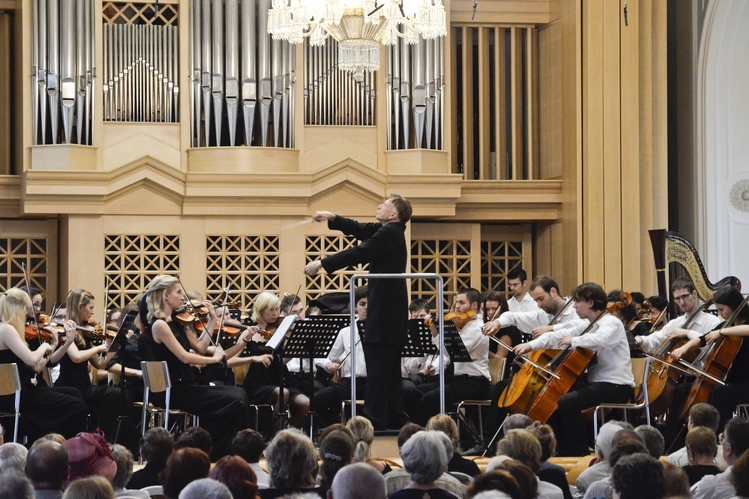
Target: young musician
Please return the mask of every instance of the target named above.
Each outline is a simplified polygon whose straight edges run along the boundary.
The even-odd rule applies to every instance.
[[[257,328],[267,333],[254,332],[247,346],[250,355],[258,357],[266,356],[270,361],[252,363],[244,380],[244,386],[251,404],[266,403],[274,404],[276,414],[280,408],[279,389],[283,377],[287,376],[286,366],[273,358],[273,350],[266,345],[275,329],[280,313],[281,300],[274,294],[269,292],[262,292],[256,297],[253,308],[252,320],[256,323]],[[296,388],[288,387],[284,389],[284,405],[290,409],[292,416],[290,424],[297,427],[301,426],[309,409],[309,398]]]
[[[749,341],[743,340],[736,356],[729,369],[725,379],[725,385],[718,384],[712,389],[708,402],[720,412],[720,425],[718,431],[722,430],[723,426],[732,416],[736,406],[740,404],[749,403]],[[739,313],[730,327],[723,327],[723,323],[715,329],[703,336],[690,340],[687,344],[673,352],[672,356],[677,360],[684,356],[687,351],[713,344],[723,336],[728,337],[733,336],[744,337],[749,336],[749,307],[744,306]],[[713,299],[721,319],[727,320],[743,302],[744,298],[741,292],[730,286],[725,286],[715,292]]]
[[[483,313],[481,318],[484,323],[482,327],[482,332],[487,322],[493,322],[502,315],[509,312],[509,308],[507,300],[497,291],[492,291],[485,296],[483,300]],[[498,338],[507,345],[514,346],[522,342],[522,333],[520,329],[514,326],[503,328],[502,335]],[[489,358],[508,358],[509,351],[501,346],[493,340],[490,344]],[[507,362],[511,362],[515,355],[511,355]]]
[[[588,365],[587,380],[578,379],[572,390],[558,399],[557,421],[549,420],[559,437],[560,455],[585,455],[589,452],[586,428],[586,423],[581,411],[605,402],[624,403],[630,400],[634,383],[626,333],[620,320],[608,314],[600,315],[606,310],[607,296],[603,289],[595,283],[585,283],[574,289],[572,295],[576,312],[581,319],[587,319],[592,325],[580,324],[544,334],[528,343],[521,344],[515,348],[515,355],[524,355],[534,350],[554,348],[586,348],[596,351],[596,361]]]
[[[243,332],[234,351],[225,351],[217,345],[210,357],[203,355],[211,344],[210,331],[218,324],[210,303],[203,303],[210,310],[206,329],[198,336],[193,325],[185,325],[173,319],[174,312],[182,309],[185,299],[183,288],[176,277],[162,275],[153,279],[140,306],[141,319],[147,326],[139,338],[139,352],[143,360],[166,361],[172,383],[171,398],[171,408],[183,410],[200,418],[201,426],[211,434],[213,440],[212,461],[231,453],[231,441],[237,432],[249,426],[246,392],[239,387],[227,386],[206,386],[197,384],[193,366],[223,363],[226,355],[235,355],[242,347],[241,343],[248,337],[249,331]]]
[[[52,329],[50,342],[40,342],[38,347],[31,351],[26,341],[24,324],[27,309],[32,309],[32,301],[25,292],[17,288],[12,288],[0,294],[0,363],[6,364],[17,363],[22,389],[21,402],[20,435],[26,435],[30,443],[50,432],[60,433],[67,438],[72,438],[79,432],[84,430],[87,410],[83,400],[60,392],[43,384],[32,384],[32,377],[46,368],[50,358],[58,344],[57,334]],[[14,412],[14,397],[0,397],[0,412]],[[72,336],[74,330],[68,326],[66,330],[70,330]]]
[[[660,296],[654,295],[646,300],[650,302],[651,306],[649,313],[650,323],[650,327],[647,334],[648,335],[654,332],[660,331],[668,322],[668,314],[667,310],[669,304],[667,299]]]
[[[105,385],[93,384],[89,372],[89,366],[104,371],[108,360],[112,357],[113,353],[108,353],[109,341],[93,333],[94,327],[90,322],[94,316],[95,298],[91,293],[83,289],[75,289],[68,294],[66,305],[69,320],[75,323],[78,330],[76,338],[69,346],[65,355],[60,359],[60,374],[55,384],[56,386],[76,388],[80,391],[87,405],[96,409],[98,416],[98,425],[108,439],[113,439],[116,431],[116,425],[120,404],[120,389]],[[127,394],[125,400],[126,407],[132,407],[132,401]],[[98,339],[99,345],[93,345]]]
[[[310,366],[310,358],[284,358],[289,375],[288,380],[288,386],[298,389],[309,398],[312,393],[323,388],[323,384],[319,381],[314,379],[311,387],[309,378]],[[304,303],[301,298],[295,294],[286,294],[281,301],[281,318],[290,315],[296,315],[296,321],[303,321],[306,319]]]
[[[512,296],[508,301],[509,310],[512,312],[525,312],[532,311],[537,308],[537,305],[531,296],[528,294],[527,289],[528,284],[526,270],[519,268],[511,271],[507,274],[508,284]]]

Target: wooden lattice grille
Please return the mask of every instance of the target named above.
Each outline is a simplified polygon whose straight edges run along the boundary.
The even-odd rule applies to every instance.
[[[439,273],[444,279],[444,304],[446,311],[450,306],[457,290],[466,287],[471,287],[471,241],[454,239],[444,240],[421,239],[412,241],[411,246],[411,273]],[[411,281],[411,299],[424,298],[434,305],[434,300],[437,295],[436,281],[420,279]]]
[[[509,292],[507,275],[510,271],[523,266],[523,241],[511,241],[483,241],[481,244],[481,283],[483,292],[495,291]]]
[[[17,237],[19,238],[0,238],[0,290],[4,291],[10,288],[26,285],[23,268],[23,264],[25,264],[31,286],[39,288],[45,296],[48,289],[48,244],[46,238]]]
[[[147,288],[153,278],[161,274],[180,275],[180,237],[176,235],[105,235],[105,284],[108,288],[108,299],[107,308],[114,307],[120,308],[133,301],[136,296]]]
[[[332,274],[328,274],[321,270],[316,276],[306,276],[306,303],[323,295],[331,292],[348,292],[350,276],[355,274],[366,273],[369,265],[361,265],[354,267],[346,268]],[[345,249],[351,248],[356,245],[356,238],[340,235],[307,235],[305,241],[306,263],[325,258]],[[366,283],[362,281],[356,284],[358,285]]]
[[[280,252],[278,236],[258,235],[231,236],[221,235],[206,237],[206,287],[208,299],[215,300],[224,288],[229,288],[229,300],[237,304],[238,308],[245,310],[249,308],[257,295],[265,290],[278,294],[280,287]]]
[[[105,24],[129,24],[178,26],[178,9],[177,4],[166,4],[123,2],[105,2],[103,5],[103,20]],[[157,7],[158,10],[154,16],[154,7]]]

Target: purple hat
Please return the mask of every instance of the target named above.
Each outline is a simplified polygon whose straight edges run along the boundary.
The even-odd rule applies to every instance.
[[[68,453],[69,461],[69,468],[68,481],[95,475],[99,475],[111,481],[116,473],[117,467],[106,440],[102,435],[82,432],[75,437],[67,440],[62,444]]]

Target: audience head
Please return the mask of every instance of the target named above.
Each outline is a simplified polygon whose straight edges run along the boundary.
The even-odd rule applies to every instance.
[[[141,456],[146,462],[160,464],[164,465],[174,449],[174,439],[170,432],[161,427],[155,427],[146,431],[140,440],[140,452]]]
[[[397,440],[397,444],[399,449],[400,450],[405,442],[412,436],[416,433],[423,430],[421,426],[417,424],[412,422],[408,422],[400,429]]]
[[[553,430],[549,425],[537,421],[527,428],[530,433],[534,435],[541,445],[542,452],[541,457],[541,464],[545,463],[549,458],[555,455],[556,451],[556,439]]]
[[[196,426],[192,426],[187,428],[184,432],[179,435],[174,443],[174,449],[176,450],[189,447],[201,450],[210,456],[212,447],[212,439],[210,433],[203,428]]]
[[[641,425],[635,428],[635,432],[643,439],[650,455],[656,459],[659,459],[663,453],[665,448],[665,442],[662,433],[654,427],[647,425]]]
[[[400,451],[405,470],[409,473],[413,482],[424,485],[433,483],[447,470],[448,458],[445,448],[444,440],[448,437],[440,431],[423,431],[415,434],[405,443]]]
[[[234,454],[243,458],[248,463],[258,463],[265,448],[265,444],[262,435],[256,431],[251,429],[246,429],[238,432],[232,442],[232,450]]]
[[[615,466],[620,459],[626,456],[638,453],[649,453],[646,445],[641,436],[634,431],[624,429],[614,435],[611,445],[611,449],[608,461],[611,468]]]
[[[115,490],[125,489],[126,486],[133,474],[133,470],[134,460],[132,455],[128,449],[123,446],[115,443],[112,447],[112,455],[115,461],[117,468],[115,476],[111,481],[112,485]]]
[[[68,453],[62,445],[54,441],[41,439],[36,442],[31,448],[28,454],[26,462],[26,473],[36,489],[61,490],[63,483],[67,480],[68,474]]]
[[[526,415],[522,414],[512,414],[507,417],[504,424],[503,429],[503,433],[506,437],[510,430],[517,429],[524,429],[533,424],[534,422],[531,418]]]
[[[749,452],[744,452],[736,461],[733,466],[729,478],[730,482],[734,486],[736,493],[736,497],[745,498],[749,497]]]
[[[540,443],[532,433],[527,430],[521,429],[516,429],[510,431],[497,445],[497,453],[507,456],[526,465],[534,474],[539,471],[541,464],[542,449]]]
[[[191,482],[208,476],[211,464],[208,456],[204,451],[194,448],[189,447],[176,450],[171,454],[167,460],[165,470],[160,474],[164,494],[167,499],[177,499],[181,491]]]
[[[685,447],[690,464],[694,464],[700,460],[709,459],[714,460],[717,454],[717,439],[714,431],[706,427],[699,426],[693,428],[687,433]]]
[[[30,480],[21,473],[14,469],[3,469],[0,472],[0,499],[35,499],[35,491]]]
[[[70,481],[95,475],[101,476],[111,482],[117,471],[117,467],[108,444],[101,435],[89,433],[80,433],[75,437],[67,440],[62,444],[68,454],[69,468],[68,478]]]
[[[499,494],[503,494],[512,499],[522,499],[526,496],[521,489],[517,481],[509,471],[495,469],[481,474],[475,477],[474,481],[466,488],[465,497],[471,499],[481,497],[496,497],[493,495],[483,495],[495,492]]]
[[[666,482],[663,468],[660,462],[646,453],[639,453],[621,458],[611,472],[611,481],[614,499],[662,499],[666,493]]]
[[[332,484],[334,477],[341,468],[351,463],[354,449],[354,444],[352,438],[347,434],[341,430],[337,430],[330,433],[321,441],[319,449],[319,458],[321,462],[318,473],[320,485],[329,488]]]
[[[0,471],[6,471],[12,469],[22,473],[24,472],[26,465],[28,450],[23,445],[12,442],[8,442],[0,445]]]
[[[49,440],[62,444],[66,441],[66,438],[62,435],[58,433],[49,433],[45,435],[42,439],[47,440]]]
[[[354,437],[354,446],[355,444],[353,459],[354,462],[367,462],[370,458],[370,447],[374,439],[374,429],[372,424],[367,418],[360,416],[356,416],[346,423],[347,428],[351,431]]]
[[[664,461],[660,464],[663,466],[663,470],[666,486],[666,492],[665,496],[674,498],[678,497],[687,498],[691,497],[689,478],[684,470],[680,467]]]
[[[70,483],[63,494],[62,499],[115,499],[115,494],[112,486],[108,480],[104,477],[96,475],[78,479]]]
[[[494,468],[492,471],[505,471],[512,475],[519,487],[521,492],[521,499],[536,499],[538,495],[538,483],[537,478],[533,471],[525,465],[517,461],[511,459],[507,459]]]
[[[231,491],[231,495],[235,498],[253,498],[257,493],[257,478],[255,473],[248,463],[242,457],[236,456],[225,456],[217,461],[210,473],[208,477],[222,483]]]
[[[254,497],[252,496],[233,496],[229,488],[222,483],[214,479],[208,478],[203,478],[194,481],[187,485],[179,494],[179,499],[233,499],[233,497]]]
[[[709,428],[716,432],[718,430],[720,422],[720,415],[717,409],[713,406],[707,403],[699,403],[692,406],[689,411],[688,422],[688,426],[690,429],[694,427],[701,426]]]
[[[608,422],[600,427],[599,432],[596,438],[596,442],[597,452],[600,458],[604,461],[608,461],[611,449],[611,443],[615,434],[623,429],[620,425],[615,422]]]
[[[743,417],[734,417],[726,423],[723,433],[723,439],[722,444],[723,452],[723,456],[726,462],[731,466],[749,447],[749,418]]]
[[[322,442],[329,434],[335,431],[341,431],[347,434],[354,443],[356,438],[349,428],[345,425],[340,423],[335,423],[325,427],[321,433],[320,433],[318,442]]]
[[[354,463],[344,467],[338,472],[333,480],[331,491],[329,495],[333,499],[385,499],[387,495],[384,478],[381,473],[365,463]]]
[[[269,470],[270,484],[271,488],[305,488],[314,486],[317,467],[317,455],[312,441],[298,430],[292,429],[286,429],[277,433],[266,449],[266,463]]]
[[[456,423],[451,417],[445,414],[437,414],[428,420],[426,428],[427,430],[440,431],[446,435],[452,444],[454,453],[459,453],[458,430]]]

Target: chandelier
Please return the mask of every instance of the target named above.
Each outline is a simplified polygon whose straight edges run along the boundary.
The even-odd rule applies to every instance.
[[[301,43],[305,37],[309,37],[311,46],[322,46],[330,35],[339,43],[338,64],[340,69],[352,72],[357,80],[363,80],[364,71],[375,71],[379,69],[379,42],[390,46],[400,37],[410,44],[418,43],[419,35],[425,39],[432,39],[446,35],[446,16],[442,0],[272,0],[272,7],[268,12],[268,31],[274,39],[287,41],[293,44]]]

